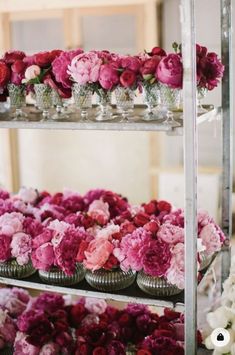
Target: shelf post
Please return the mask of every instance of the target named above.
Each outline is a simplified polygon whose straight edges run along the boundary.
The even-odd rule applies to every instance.
[[[221,10],[221,47],[222,63],[224,64],[225,68],[222,84],[222,128],[223,150],[223,162],[222,185],[222,228],[227,239],[222,252],[221,278],[222,284],[229,275],[231,256],[230,241],[232,234],[232,209],[233,159],[233,88],[232,81],[233,83],[232,70],[233,66],[232,45],[232,0],[221,0],[220,8]]]
[[[185,199],[185,355],[195,355],[197,352],[197,342],[196,338],[197,322],[197,140],[196,109],[196,53],[195,30],[195,19],[194,0],[181,0],[181,23],[182,45],[182,51],[184,71],[183,84],[183,108],[184,130],[184,153]]]

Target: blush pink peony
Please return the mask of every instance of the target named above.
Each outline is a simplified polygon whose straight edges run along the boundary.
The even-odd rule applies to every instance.
[[[88,211],[88,215],[94,219],[98,224],[103,225],[107,224],[108,221],[110,217],[109,208],[109,207],[108,203],[104,202],[101,200],[94,200],[90,205]]]
[[[36,269],[41,270],[49,271],[52,265],[53,267],[55,260],[54,249],[52,244],[48,242],[42,245],[32,252],[32,256],[31,257],[33,265]]]
[[[0,217],[0,233],[2,233],[8,235],[12,235],[18,232],[22,231],[23,226],[22,225],[25,217],[21,213],[17,212],[13,212],[11,213],[6,213],[1,216]]]
[[[107,305],[107,303],[102,299],[90,298],[86,298],[85,301],[85,307],[90,313],[98,315],[102,314],[106,311]]]
[[[220,234],[213,223],[209,223],[203,227],[198,237],[202,239],[202,243],[206,248],[205,253],[209,256],[213,255],[213,254],[221,249],[221,243]]]
[[[88,53],[84,53],[80,54],[73,58],[71,65],[68,66],[68,73],[71,77],[73,81],[81,85],[84,85],[90,83],[94,83],[98,81],[100,72],[100,68],[102,64],[102,60],[98,55],[98,54],[94,52],[90,52]]]
[[[178,243],[173,247],[171,251],[172,255],[170,266],[167,271],[166,275],[168,282],[176,286],[181,289],[184,289],[185,266],[184,257],[184,244],[182,243]]]
[[[179,242],[183,243],[184,241],[184,229],[182,228],[171,224],[165,223],[159,229],[157,233],[157,237],[165,242],[169,244],[175,244]]]
[[[29,235],[22,232],[17,232],[19,233],[14,234],[12,238],[11,245],[11,252],[12,256],[16,258],[17,263],[20,265],[24,265],[28,263],[30,259],[30,257],[32,250],[32,239]]]
[[[84,265],[87,269],[94,271],[102,268],[105,264],[109,258],[114,248],[113,244],[104,237],[100,237],[93,240],[89,243],[89,245],[87,249],[84,253],[85,256]]]

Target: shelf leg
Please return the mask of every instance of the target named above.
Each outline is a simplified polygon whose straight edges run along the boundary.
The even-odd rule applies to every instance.
[[[185,355],[195,355],[197,352],[197,342],[196,338],[197,322],[197,137],[196,114],[196,56],[195,27],[195,19],[194,0],[181,0],[181,20],[182,42],[182,48],[184,71],[183,86],[184,90],[183,94],[184,136],[184,148],[185,192]]]
[[[232,88],[233,79],[232,72],[233,64],[232,51],[233,53],[232,42],[232,0],[221,0],[221,41],[222,61],[225,66],[224,76],[222,82],[222,116],[223,162],[222,187],[222,227],[227,239],[226,244],[222,253],[222,261],[221,270],[222,268],[221,282],[223,283],[229,274],[230,264],[231,258],[230,241],[232,234],[232,192],[233,160],[233,86]]]

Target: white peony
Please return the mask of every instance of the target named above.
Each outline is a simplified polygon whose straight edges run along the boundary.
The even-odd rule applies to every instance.
[[[212,329],[219,328],[226,328],[228,324],[233,318],[233,316],[231,312],[227,310],[227,308],[223,306],[221,306],[213,312],[209,312],[207,315],[207,321],[210,326]]]

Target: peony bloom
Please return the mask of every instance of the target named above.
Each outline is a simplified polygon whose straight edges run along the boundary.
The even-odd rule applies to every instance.
[[[52,244],[55,246],[59,245],[66,231],[70,228],[71,228],[70,224],[66,223],[62,221],[60,221],[56,219],[49,223],[48,228],[48,229],[53,231],[53,233]]]
[[[199,236],[202,240],[202,244],[206,247],[205,252],[208,256],[210,256],[221,249],[221,242],[220,235],[218,231],[213,223],[209,223],[201,229]]]
[[[94,200],[99,200],[102,196],[104,194],[105,190],[101,189],[95,189],[93,190],[89,190],[83,197],[85,203],[88,207]]]
[[[0,350],[2,345],[2,348],[6,346],[4,345],[11,345],[15,342],[14,341],[16,334],[16,326],[12,318],[8,315],[6,310],[4,310],[0,309],[0,339],[2,340],[2,344],[0,342]]]
[[[36,190],[32,188],[27,188],[23,187],[19,190],[18,195],[18,196],[23,202],[27,203],[31,203],[31,204],[35,203],[36,200],[38,196],[37,190]]]
[[[158,240],[154,240],[149,243],[149,244],[147,249],[146,249],[142,259],[142,263],[144,272],[149,275],[153,276],[162,277],[166,275],[167,271],[169,268],[171,261],[171,257],[172,257],[169,245],[163,241]]]
[[[173,247],[171,251],[172,255],[171,261],[167,271],[166,272],[167,281],[172,284],[177,286],[178,288],[183,289],[184,289],[185,266],[184,257],[184,244],[182,243],[178,243]]]
[[[106,90],[111,90],[118,84],[119,80],[117,69],[113,63],[106,63],[100,66],[99,82],[102,88],[103,88]]]
[[[6,64],[12,64],[16,61],[19,60],[23,60],[25,58],[26,54],[22,51],[18,51],[12,50],[14,51],[9,51],[5,53],[2,59]]]
[[[7,86],[8,83],[10,79],[10,71],[8,67],[4,62],[0,60],[0,90]]]
[[[17,263],[20,265],[24,265],[28,263],[30,259],[30,257],[32,250],[32,240],[31,236],[21,232],[17,232],[19,233],[14,234],[12,238],[11,245],[12,250],[11,251],[12,256],[16,258]]]
[[[1,234],[0,235],[0,260],[1,264],[3,262],[9,261],[7,260],[11,259],[11,247],[10,249],[11,241],[11,237],[9,235]]]
[[[102,59],[100,58],[99,57],[97,53],[93,52],[88,52],[90,53],[84,53],[80,54],[73,58],[71,65],[68,66],[68,73],[72,78],[73,81],[81,85],[84,85],[90,83],[94,83],[98,81],[99,80],[100,68],[102,64]]]
[[[39,248],[42,245],[46,243],[51,242],[53,235],[53,231],[48,229],[45,229],[42,233],[36,236],[33,240],[33,249]]]
[[[142,76],[145,80],[149,80],[153,78],[154,77],[159,63],[162,57],[154,55],[156,56],[154,56],[150,58],[146,58],[142,63],[142,65],[140,69],[140,72]]]
[[[139,58],[135,56],[125,56],[121,58],[121,67],[125,69],[128,69],[134,72],[138,73],[139,70],[141,65],[141,62]]]
[[[88,211],[88,215],[94,219],[98,224],[103,225],[107,224],[108,220],[109,222],[110,215],[109,211],[109,207],[108,203],[104,202],[101,200],[94,200],[90,205]]]
[[[76,50],[66,51],[62,52],[58,57],[56,57],[52,63],[52,71],[54,75],[57,82],[61,83],[63,87],[68,89],[71,88],[72,84],[68,72],[68,65],[71,64],[72,59],[76,56],[84,52],[80,48]]]
[[[49,314],[51,314],[64,307],[65,302],[64,301],[63,296],[53,293],[45,292],[41,294],[34,300],[32,305],[31,308],[34,309],[43,311]]]
[[[107,261],[113,251],[114,247],[113,244],[104,237],[100,237],[91,241],[87,249],[84,253],[85,256],[84,265],[87,269],[94,271],[102,268]]]
[[[37,65],[32,65],[28,67],[25,71],[24,75],[24,79],[22,80],[23,84],[24,82],[26,83],[31,80],[36,78],[40,75],[41,71],[40,67]]]
[[[136,73],[134,71],[127,69],[125,69],[122,73],[120,77],[120,82],[121,86],[122,86],[126,88],[130,88],[136,85],[137,77]]]
[[[97,231],[96,235],[95,235],[97,239],[102,238],[104,238],[108,240],[112,240],[112,236],[120,232],[120,227],[117,225],[110,223],[110,224],[101,229]]]
[[[49,271],[52,265],[54,265],[55,260],[54,249],[52,244],[48,242],[48,243],[43,244],[33,251],[31,257],[33,265],[36,269],[41,270]]]
[[[169,244],[183,243],[184,241],[184,230],[183,228],[166,223],[166,224],[161,225],[157,233],[158,238]]]
[[[144,228],[137,228],[132,234],[128,234],[121,239],[120,246],[114,249],[113,255],[119,260],[121,269],[124,271],[128,271],[130,269],[137,271],[141,270],[143,266],[143,257],[148,249],[151,242],[151,233],[146,231]]]
[[[15,341],[14,344],[14,354],[17,355],[39,355],[40,351],[40,348],[30,344],[27,341],[27,335],[23,333],[18,331],[16,335]]]
[[[150,351],[151,354],[157,354],[162,355],[160,354],[179,355],[184,355],[184,348],[180,345],[173,339],[169,337],[160,336],[158,337],[153,336],[155,335],[150,335],[145,338],[141,344],[141,349],[145,349]],[[137,354],[144,354],[146,353],[142,353],[138,352]]]
[[[41,350],[40,351],[39,355],[59,355],[60,353],[60,348],[58,344],[50,342],[51,343],[48,343],[42,346]]]
[[[182,89],[183,72],[182,57],[178,54],[170,54],[162,58],[157,68],[156,77],[160,82],[174,89]]]
[[[198,86],[201,87],[207,88],[209,90],[213,90],[218,85],[219,81],[223,76],[224,70],[224,66],[216,53],[212,52],[211,52],[201,57],[197,65],[198,79]]]
[[[0,233],[1,233],[12,236],[14,234],[18,232],[22,231],[23,226],[22,226],[25,216],[24,218],[23,214],[17,212],[14,212],[10,213],[6,213],[1,216],[0,217]]]
[[[112,340],[108,345],[107,348],[107,352],[103,353],[106,354],[108,353],[110,355],[125,355],[126,353],[125,347],[123,343],[120,341],[116,340]],[[98,355],[98,353],[96,354]]]
[[[106,304],[105,300],[101,299],[90,298],[86,298],[85,301],[85,308],[91,313],[98,315],[103,314],[106,310],[107,306],[107,302]]]
[[[23,312],[26,308],[30,298],[28,291],[18,288],[11,288],[13,289],[7,288],[1,288],[0,291],[0,306],[3,310],[7,310],[8,314],[13,317],[16,317],[23,313]]]

